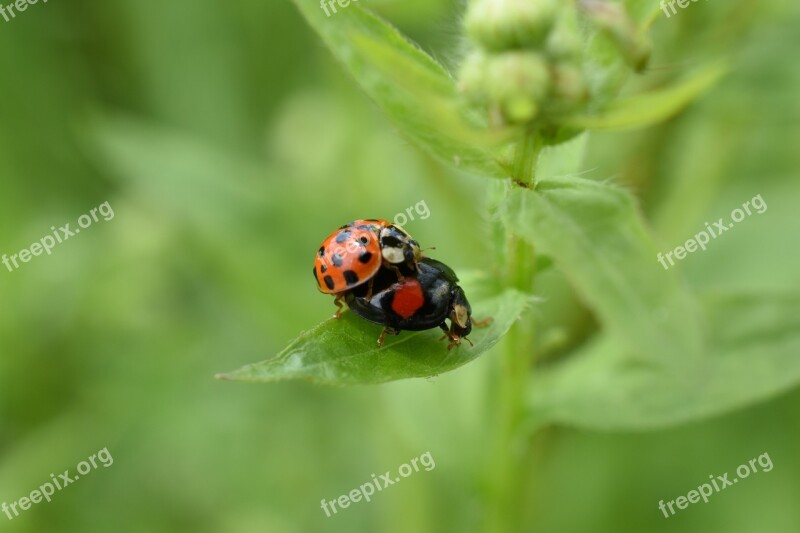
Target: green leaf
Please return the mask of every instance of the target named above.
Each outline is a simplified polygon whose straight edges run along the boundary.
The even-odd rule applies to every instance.
[[[659,5],[651,0],[624,0],[623,3],[627,12],[638,26],[643,27],[643,28],[649,26],[660,11]]]
[[[454,81],[448,76],[444,78],[412,59],[400,49],[392,46],[381,40],[361,35],[354,35],[353,45],[365,56],[370,58],[375,68],[379,70],[400,89],[407,91],[416,97],[418,105],[422,106],[428,122],[432,122],[438,132],[450,140],[455,140],[476,147],[480,146],[499,147],[510,144],[523,134],[520,127],[512,127],[488,129],[485,121],[481,122],[463,103],[455,91]],[[487,152],[485,157],[492,157],[492,153]]]
[[[536,162],[536,169],[535,174],[542,179],[547,179],[557,177],[564,177],[578,173],[581,169],[581,166],[590,134],[584,133],[570,140],[554,146],[547,146],[543,147]]]
[[[639,354],[627,351],[619,343],[607,336],[566,360],[535,373],[530,392],[530,405],[537,418],[592,429],[635,430],[656,429],[716,415],[766,399],[788,390],[800,382],[800,292],[787,295],[727,295],[704,298],[704,305],[708,319],[708,352],[704,357],[689,361],[677,359],[647,364]]]
[[[651,359],[690,359],[698,356],[701,344],[698,307],[678,277],[676,270],[665,270],[657,260],[658,250],[647,230],[631,195],[620,188],[579,178],[554,178],[540,181],[535,190],[516,188],[509,191],[506,207],[505,222],[508,227],[536,247],[539,253],[551,256],[582,298],[594,311],[602,323],[614,337],[620,339],[629,350]]]
[[[454,80],[441,65],[384,21],[355,4],[339,10],[335,16],[327,17],[316,0],[295,0],[295,4],[335,56],[350,72],[361,87],[411,140],[440,160],[455,167],[498,178],[508,178],[508,172],[497,160],[494,154],[478,146],[502,143],[514,132],[482,133],[478,125],[457,102],[459,101]]]
[[[676,114],[716,83],[727,72],[723,65],[714,65],[699,71],[673,86],[653,92],[634,96],[613,101],[603,109],[593,113],[569,118],[565,125],[576,128],[584,128],[594,130],[620,130],[646,127],[667,119]]]
[[[300,335],[273,359],[245,366],[235,371],[217,375],[219,379],[260,382],[272,382],[293,379],[304,379],[314,382],[339,385],[374,384],[408,378],[433,376],[453,370],[473,360],[496,344],[531,302],[531,296],[512,290],[488,298],[479,290],[473,291],[477,298],[470,296],[470,286],[464,285],[471,300],[474,319],[493,318],[492,323],[486,327],[474,328],[469,338],[475,345],[464,342],[461,347],[448,351],[446,342],[440,339],[442,332],[438,329],[419,332],[403,332],[398,336],[387,336],[383,347],[379,349],[376,342],[382,328],[366,321],[349,311],[343,312],[339,320],[330,319]]]
[[[593,102],[592,107],[600,110],[617,96],[631,73],[631,69],[619,47],[620,43],[616,42],[604,32],[591,25],[587,25],[584,29],[584,40],[586,41],[584,69],[590,75],[588,79]],[[633,44],[644,44],[647,37],[645,33],[660,11],[658,4],[648,0],[624,0],[622,4],[634,27]],[[628,50],[628,61],[631,57],[631,51],[636,56],[636,50]]]

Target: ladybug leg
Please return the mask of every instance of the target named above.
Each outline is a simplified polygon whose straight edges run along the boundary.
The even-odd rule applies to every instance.
[[[450,340],[447,349],[448,353],[453,347],[459,348],[461,344],[460,339],[461,338],[453,334],[452,336],[448,336]]]
[[[445,322],[443,322],[438,326],[446,333],[439,339],[442,340],[446,338],[450,340],[447,348],[448,352],[454,347],[459,347],[461,338],[456,334],[452,330],[452,328],[448,328]],[[469,341],[468,341],[471,345],[473,344]]]
[[[393,264],[386,262],[385,265],[387,268],[393,271],[397,274],[398,280],[398,281],[402,282],[405,279],[399,267]]]
[[[460,347],[462,339],[463,340],[467,341],[471,347],[474,347],[474,343],[465,336],[461,337],[452,330],[452,325],[449,329],[444,322],[439,325],[445,333],[440,339],[441,340],[446,338],[450,341],[446,350],[450,351],[454,347]],[[492,319],[487,319],[490,321]]]
[[[389,327],[384,327],[377,341],[379,349],[383,345],[385,336],[387,333],[391,335],[399,335],[400,331]]]
[[[335,296],[334,304],[337,306],[337,310],[333,318],[334,318],[338,320],[340,317],[343,307],[343,305],[341,301],[343,297],[342,293]]]
[[[373,289],[374,277],[369,279],[367,288],[367,292],[365,296],[365,300],[367,301],[371,300],[372,296]]]
[[[384,342],[384,338],[387,332],[387,329],[385,328],[384,327],[378,339],[377,343],[379,348],[381,348]]]

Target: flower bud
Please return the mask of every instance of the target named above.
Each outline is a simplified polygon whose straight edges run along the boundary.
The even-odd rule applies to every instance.
[[[538,113],[541,101],[545,98],[550,89],[550,74],[547,63],[542,55],[534,52],[520,51],[511,51],[498,54],[486,55],[481,52],[474,52],[466,58],[461,68],[459,86],[461,90],[470,101],[500,112],[504,121],[514,123],[522,123],[532,120]]]
[[[587,83],[581,69],[569,63],[557,63],[551,67],[552,86],[548,108],[556,113],[563,113],[573,111],[587,102],[589,97],[589,92]]]
[[[488,68],[486,55],[479,51],[473,51],[464,60],[461,66],[458,79],[458,87],[460,92],[464,94],[467,99],[476,104],[484,104],[488,103]]]
[[[499,106],[505,118],[512,123],[523,123],[531,120],[537,115],[541,102],[548,92],[550,85],[550,73],[546,62],[540,54],[532,52],[513,51],[491,56],[487,61],[489,81],[487,88],[490,102]]]
[[[565,61],[575,61],[580,57],[583,46],[575,11],[571,9],[562,9],[559,16],[547,38],[544,46],[548,57],[556,60]]]
[[[465,21],[466,30],[470,37],[486,49],[492,51],[500,51],[517,48],[534,47],[538,46],[545,40],[559,9],[558,0],[473,0],[467,10]]]
[[[628,64],[637,71],[642,71],[646,66],[651,53],[651,45],[645,34],[638,28],[625,9],[623,5],[595,0],[584,0],[581,5],[584,11],[594,23],[610,37]]]

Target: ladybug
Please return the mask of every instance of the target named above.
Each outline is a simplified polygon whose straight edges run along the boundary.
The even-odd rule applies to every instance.
[[[424,257],[417,265],[417,274],[397,280],[383,269],[376,277],[374,284],[374,294],[369,294],[364,289],[358,288],[345,294],[345,300],[351,310],[362,318],[385,327],[378,338],[378,347],[382,346],[386,334],[398,335],[401,330],[418,331],[440,327],[445,333],[445,337],[449,339],[448,351],[455,346],[460,346],[462,338],[473,344],[466,337],[472,331],[471,307],[461,287],[457,285],[458,279],[450,267],[440,262]],[[446,325],[445,319],[450,319],[450,327]]]
[[[329,235],[323,242],[317,252],[313,271],[319,290],[324,293],[336,295],[335,304],[338,308],[335,317],[339,317],[342,307],[341,300],[347,292],[357,287],[367,286],[366,294],[371,295],[374,276],[383,266],[394,272],[398,281],[404,280],[401,267],[413,273],[422,254],[419,245],[402,227],[381,219],[359,219],[344,225]]]

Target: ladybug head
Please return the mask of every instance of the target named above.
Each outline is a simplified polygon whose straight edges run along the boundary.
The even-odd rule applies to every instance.
[[[408,233],[401,227],[397,225],[389,225],[381,230],[380,235],[380,242],[382,257],[388,262],[394,264],[408,263],[412,265],[417,263],[422,256],[419,244],[416,240],[412,239]]]
[[[459,286],[455,286],[452,293],[452,299],[450,316],[451,324],[451,330],[457,337],[462,338],[470,334],[472,329],[471,314],[471,306],[467,300],[463,290]]]

